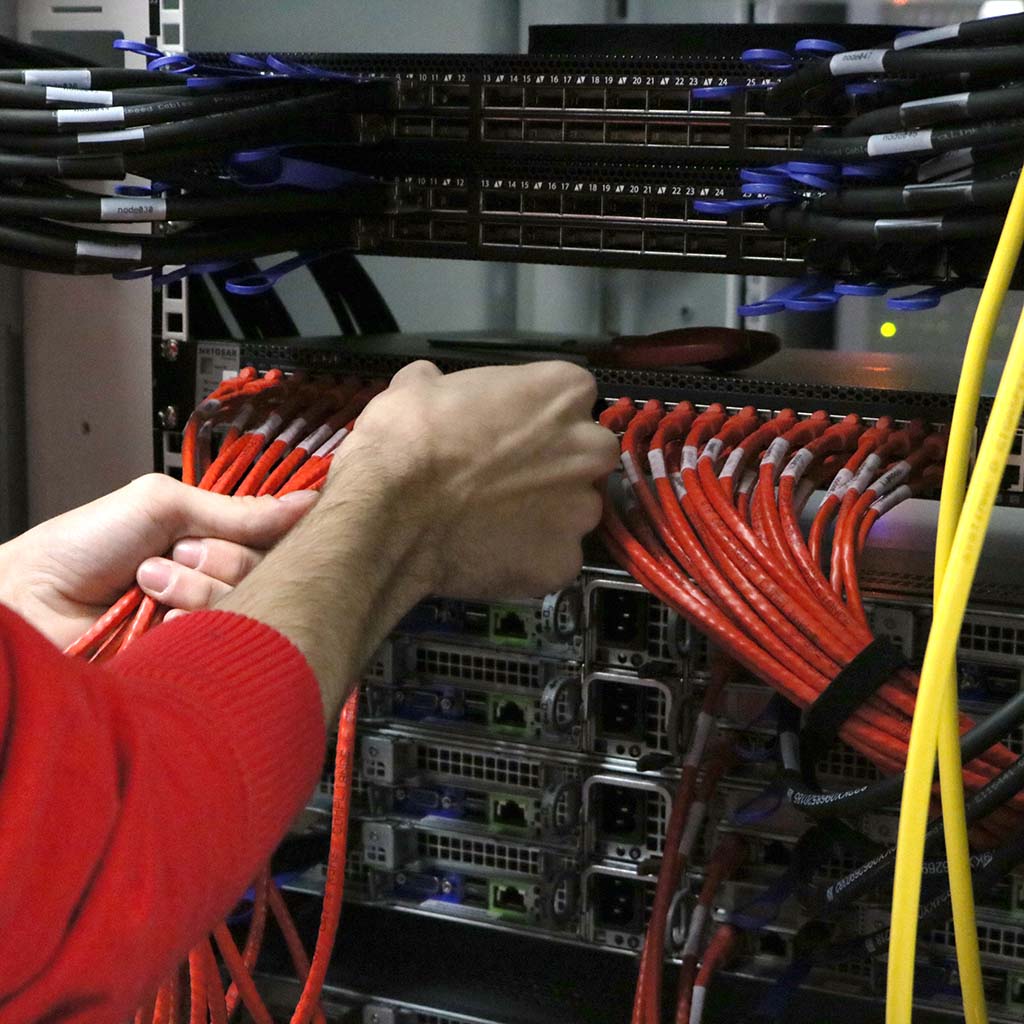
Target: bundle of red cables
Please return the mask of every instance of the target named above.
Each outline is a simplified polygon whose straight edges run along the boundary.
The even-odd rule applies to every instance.
[[[319,489],[324,485],[333,453],[352,429],[355,417],[385,385],[352,377],[341,380],[311,380],[273,370],[261,376],[251,367],[223,383],[195,409],[185,429],[182,450],[183,482],[221,494],[280,496],[300,489]],[[138,1009],[134,1024],[181,1024],[187,1004],[189,1024],[226,1024],[242,1002],[255,1024],[273,1024],[273,1020],[251,977],[262,946],[269,912],[278,923],[303,989],[291,1020],[293,1024],[325,1023],[319,1001],[338,926],[343,894],[352,763],[355,741],[357,694],[353,691],[342,710],[336,746],[331,834],[322,917],[311,964],[287,907],[267,868],[255,881],[253,911],[247,936],[241,952],[224,922],[211,934],[232,981],[226,992],[209,937],[188,954],[189,997],[186,1003],[182,985],[183,971],[176,972],[160,988],[150,1004]],[[161,620],[165,610],[134,586],[65,652],[97,661],[112,657]],[[220,431],[225,429],[216,458],[211,452]]]
[[[878,518],[904,500],[933,489],[941,477],[946,440],[917,421],[899,427],[886,416],[869,426],[854,414],[837,421],[822,411],[801,420],[791,409],[765,418],[751,406],[731,415],[718,403],[700,412],[687,401],[669,410],[655,399],[640,406],[623,397],[601,414],[600,423],[621,434],[622,488],[607,490],[601,533],[611,555],[647,589],[705,633],[719,651],[767,683],[800,708],[808,709],[851,661],[873,641],[858,582],[859,560],[871,529]],[[713,661],[711,680],[686,758],[667,833],[664,856],[640,969],[632,1024],[660,1024],[660,989],[667,914],[694,840],[697,777],[721,774],[722,749],[707,760],[704,754],[723,680]],[[843,724],[838,735],[886,774],[900,772],[904,766],[916,694],[917,675],[906,669],[895,672]],[[992,845],[1020,826],[1024,801],[1019,794],[971,830],[977,844]],[[1009,749],[997,744],[964,766],[965,787],[975,792],[1017,760]],[[705,954],[702,976],[727,957],[736,938],[732,929],[719,929]],[[677,1019],[688,1019],[695,961],[683,973]],[[806,537],[799,518],[812,493],[827,489]],[[829,574],[822,566],[823,539],[834,522]],[[961,715],[962,733],[974,724]]]

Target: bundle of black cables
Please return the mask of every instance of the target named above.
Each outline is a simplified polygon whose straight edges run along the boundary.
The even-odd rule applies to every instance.
[[[822,108],[854,114],[840,129],[821,129],[806,137],[788,196],[775,189],[764,219],[769,227],[789,235],[819,240],[821,252],[857,253],[862,263],[872,264],[864,253],[900,250],[919,255],[923,249],[943,250],[953,271],[969,282],[983,276],[1024,160],[1024,13],[968,22],[899,36],[877,49],[839,52],[827,58],[813,57],[769,91],[766,109],[776,112]]]
[[[359,115],[390,109],[394,88],[392,81],[314,74],[232,73],[189,79],[180,74],[115,68],[45,68],[0,70],[0,262],[61,273],[105,273],[253,258],[285,251],[311,252],[343,247],[356,217],[386,211],[392,192],[368,175],[345,174],[343,157],[323,168],[329,173],[309,181],[271,174],[255,178],[231,158],[255,150],[277,160],[316,146],[319,162],[359,142]],[[80,180],[122,181],[132,174],[160,183],[152,188],[129,185],[113,195],[99,195],[73,187]],[[130,234],[103,229],[108,222],[164,222],[165,229],[160,235]]]

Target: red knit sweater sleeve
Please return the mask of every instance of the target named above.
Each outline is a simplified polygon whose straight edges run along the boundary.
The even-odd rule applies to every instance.
[[[0,1019],[6,1024],[119,1024],[163,980],[186,951],[237,901],[311,792],[322,764],[325,740],[320,694],[308,663],[286,639],[255,621],[223,612],[198,612],[158,628],[116,659],[97,667],[68,659],[16,615],[0,606]]]

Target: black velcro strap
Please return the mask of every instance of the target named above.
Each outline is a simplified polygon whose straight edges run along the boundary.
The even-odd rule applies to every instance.
[[[857,709],[875,694],[882,684],[907,663],[902,651],[885,637],[878,637],[861,650],[835,677],[805,714],[800,744],[802,772],[807,783],[816,784],[814,768],[819,759],[826,754],[835,741],[842,726]]]

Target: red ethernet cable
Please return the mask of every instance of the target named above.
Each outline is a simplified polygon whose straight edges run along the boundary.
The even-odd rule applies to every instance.
[[[185,428],[182,449],[184,482],[221,493],[257,493],[279,496],[297,489],[322,487],[335,451],[353,427],[355,418],[384,384],[356,379],[309,381],[273,370],[260,377],[251,366],[223,383],[196,409]],[[303,989],[291,1024],[325,1024],[319,1001],[336,935],[343,896],[347,831],[358,692],[352,691],[342,712],[337,747],[330,851],[320,930],[311,964],[285,902],[265,870],[256,881],[252,920],[243,950],[239,950],[225,924],[218,925],[213,934],[233,982],[225,994],[211,944],[207,938],[189,953],[190,997],[189,1024],[226,1024],[242,1002],[256,1024],[272,1024],[272,1019],[253,982],[251,973],[262,945],[269,910],[281,930]],[[116,654],[161,620],[164,610],[133,586],[85,633],[66,649],[67,654],[101,661]],[[180,979],[176,973],[136,1015],[136,1024],[178,1024],[181,1009]],[[210,444],[216,428],[228,427],[216,459],[209,459]]]
[[[704,932],[711,915],[713,902],[723,882],[731,878],[747,857],[747,845],[742,837],[735,833],[726,833],[716,847],[711,856],[699,896],[688,924],[686,939],[682,953],[675,1020],[676,1024],[686,1024],[690,1021],[693,993]]]

